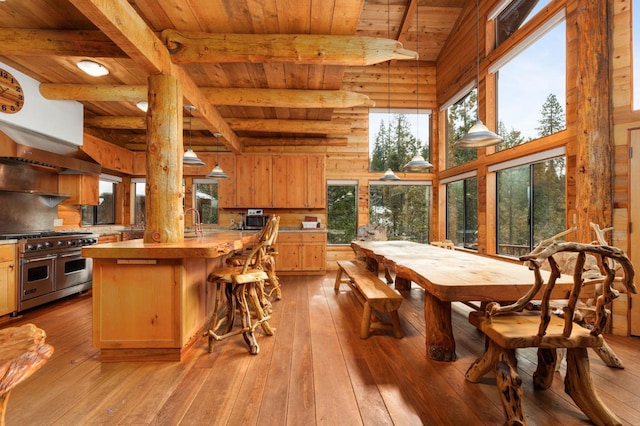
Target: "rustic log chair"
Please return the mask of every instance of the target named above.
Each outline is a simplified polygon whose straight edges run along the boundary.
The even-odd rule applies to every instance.
[[[257,243],[245,256],[243,266],[229,266],[211,272],[207,278],[208,282],[215,286],[215,297],[213,313],[209,323],[209,330],[204,334],[208,336],[208,351],[212,351],[213,341],[219,341],[231,336],[242,333],[245,341],[249,347],[250,353],[257,354],[260,350],[254,334],[255,329],[259,324],[267,335],[274,335],[274,330],[268,323],[271,311],[270,303],[264,293],[264,282],[270,278],[264,268],[264,259],[267,255],[267,250],[272,241],[272,232],[266,232],[262,240]],[[236,309],[240,311],[241,329],[233,330],[235,321]],[[226,316],[221,316],[221,308],[224,291],[227,302]],[[272,230],[277,228],[279,217],[270,221]],[[221,335],[217,331],[227,319]],[[252,324],[252,313],[256,320]]]
[[[275,259],[278,254],[275,247],[279,231],[280,216],[271,215],[267,224],[260,233],[259,241],[267,241],[264,254],[261,258],[262,266],[263,270],[267,273],[268,277],[266,281],[272,286],[271,290],[265,294],[265,306],[268,306],[268,298],[274,293],[277,300],[282,299],[281,286],[275,271]],[[226,263],[231,266],[240,266],[244,265],[246,258],[252,247],[237,253],[227,259]]]
[[[519,258],[528,263],[534,274],[535,282],[529,292],[515,303],[505,306],[492,302],[487,305],[486,312],[472,312],[469,316],[469,321],[484,333],[488,340],[487,351],[467,370],[466,379],[471,382],[476,382],[491,369],[495,369],[498,389],[508,424],[516,425],[525,423],[521,402],[522,398],[521,380],[516,371],[515,349],[538,346],[538,365],[533,377],[535,389],[546,389],[551,386],[555,370],[556,348],[567,348],[567,363],[565,381],[565,391],[594,424],[620,424],[619,419],[604,405],[595,392],[590,374],[587,347],[602,347],[603,339],[601,334],[606,323],[608,312],[605,306],[610,302],[613,295],[611,286],[616,274],[610,266],[610,261],[614,261],[621,266],[623,272],[622,283],[629,292],[636,293],[636,288],[633,282],[634,270],[629,259],[622,250],[610,246],[569,242],[561,243],[554,242],[542,249]],[[602,266],[606,276],[602,284],[602,294],[596,299],[596,320],[591,330],[575,325],[573,317],[583,284],[583,267],[587,255],[595,256]],[[554,255],[563,252],[577,252],[574,269],[572,289],[562,318],[550,313],[550,297],[560,271]],[[540,312],[522,310],[543,287],[545,287],[542,299]],[[545,259],[550,264],[551,272],[548,282],[544,283],[540,268]]]
[[[594,256],[588,256],[583,267],[583,290],[574,315],[574,321],[581,326],[591,329],[595,318],[595,300],[602,292],[602,284],[605,278],[605,272]],[[604,339],[602,347],[593,347],[592,349],[606,365],[612,368],[624,369],[624,364]],[[554,257],[562,274],[572,274],[577,253],[571,252],[561,252]],[[596,237],[592,244],[608,245],[603,233],[613,229],[612,227],[601,229],[599,225],[592,223],[590,225],[594,232]],[[542,250],[550,243],[562,236],[575,232],[578,228],[574,227],[539,243],[532,253],[536,253]],[[557,359],[556,369],[559,369],[563,357],[561,353]],[[615,287],[612,291],[612,298],[618,298],[619,292]],[[616,277],[614,281],[616,285],[621,282],[621,277]],[[615,270],[615,262],[610,262],[609,267]],[[549,270],[548,263],[544,263],[542,268]],[[560,307],[556,312],[562,312]]]

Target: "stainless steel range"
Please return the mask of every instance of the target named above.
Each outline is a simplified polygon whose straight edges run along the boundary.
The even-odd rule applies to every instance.
[[[4,239],[18,239],[18,255],[20,267],[19,274],[18,301],[18,312],[67,296],[90,289],[92,284],[92,259],[81,257],[81,247],[96,244],[98,240],[98,235],[91,233],[63,232],[39,232],[28,234],[4,234],[0,236]]]

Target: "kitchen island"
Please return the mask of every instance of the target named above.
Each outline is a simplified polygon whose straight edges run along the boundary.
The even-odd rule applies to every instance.
[[[144,243],[142,239],[101,244],[82,248],[82,256],[93,259],[93,345],[101,350],[101,361],[180,361],[184,351],[194,343],[206,326],[213,308],[214,293],[207,283],[207,277],[210,272],[223,266],[226,258],[234,252],[254,243],[258,237],[258,232],[240,231],[208,232],[202,237],[185,236],[183,243]]]

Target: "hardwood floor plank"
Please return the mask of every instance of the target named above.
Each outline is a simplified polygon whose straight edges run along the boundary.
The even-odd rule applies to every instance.
[[[384,332],[363,340],[358,337],[362,308],[346,287],[336,294],[333,289],[334,274],[323,276],[283,276],[283,300],[273,302],[272,326],[276,328],[275,336],[266,336],[257,330],[260,354],[251,356],[241,335],[214,344],[212,353],[208,353],[206,338],[198,339],[181,362],[140,362],[100,363],[97,350],[91,346],[91,295],[70,298],[28,311],[2,325],[13,326],[31,322],[48,332],[47,342],[55,346],[54,354],[46,365],[12,391],[6,415],[8,425],[86,425],[90,424],[209,425],[253,424],[282,425],[344,425],[501,424],[504,420],[494,376],[490,373],[478,383],[469,383],[463,378],[467,368],[484,350],[484,337],[467,321],[468,307],[455,304],[452,308],[457,361],[450,363],[432,361],[426,357],[424,330],[423,289],[415,288],[402,292],[404,299],[399,312],[405,337],[399,340]],[[608,342],[627,366],[624,370],[608,368],[594,353],[589,353],[593,380],[599,395],[626,425],[640,424],[640,339],[606,335]],[[521,350],[518,354],[520,374],[523,380],[524,409],[529,425],[561,424],[565,426],[589,424],[587,418],[564,392],[564,366],[557,372],[552,387],[545,391],[533,391],[532,377],[537,361],[535,350]]]
[[[290,324],[293,328],[292,352],[290,356],[291,369],[288,378],[282,376],[281,380],[288,381],[289,392],[287,410],[287,425],[316,425],[316,394],[314,390],[315,386],[313,370],[314,366],[310,335],[311,335],[311,321],[309,305],[310,298],[309,287],[304,280],[293,277],[282,277],[288,278],[286,288],[290,289],[284,297],[288,307],[290,299],[295,302],[295,315],[287,321],[282,323],[281,328],[286,324]],[[310,282],[315,283],[315,279]]]
[[[312,280],[309,290],[310,331],[311,349],[313,357],[313,370],[316,411],[316,422],[322,424],[342,424],[357,425],[362,423],[354,391],[350,381],[348,369],[341,348],[337,331],[331,324],[330,312],[326,295],[322,287],[323,277]]]

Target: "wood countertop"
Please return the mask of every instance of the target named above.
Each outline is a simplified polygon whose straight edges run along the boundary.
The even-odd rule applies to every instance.
[[[240,250],[245,246],[253,244],[258,237],[258,231],[219,231],[215,232],[205,233],[203,237],[196,237],[192,235],[186,235],[183,242],[175,243],[144,243],[142,239],[108,243],[82,247],[82,256],[89,258],[132,259],[169,259],[192,258],[214,258],[226,255],[235,250]]]

